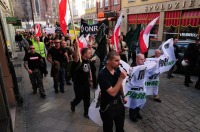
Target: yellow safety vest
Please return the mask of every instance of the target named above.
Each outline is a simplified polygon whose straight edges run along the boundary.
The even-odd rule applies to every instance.
[[[43,42],[39,42],[39,45],[38,43],[34,41],[33,44],[33,45],[35,48],[36,53],[39,53],[42,57],[46,57],[45,50],[45,46]]]

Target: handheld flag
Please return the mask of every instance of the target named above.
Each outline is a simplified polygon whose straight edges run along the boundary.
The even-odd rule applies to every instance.
[[[67,31],[66,33],[67,23],[67,0],[59,0],[59,7],[60,21],[60,27],[63,34],[66,35]]]
[[[114,45],[117,53],[119,50],[118,42],[119,42],[118,38],[120,35],[120,25],[122,21],[123,12],[121,12],[120,17],[119,17],[114,30],[114,36],[113,34],[114,41]]]
[[[35,35],[39,37],[41,36],[41,33],[40,24],[36,24],[35,27]]]
[[[140,51],[142,54],[146,53],[149,46],[149,38],[150,32],[153,27],[156,23],[156,22],[159,18],[159,16],[153,20],[147,25],[145,29],[140,32],[139,41],[140,47]]]

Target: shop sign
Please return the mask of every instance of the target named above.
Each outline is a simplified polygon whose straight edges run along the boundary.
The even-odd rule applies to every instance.
[[[87,19],[96,19],[96,14],[92,14],[94,15],[86,15],[82,18]]]
[[[180,33],[180,36],[185,37],[197,37],[199,35],[195,33]]]
[[[15,17],[6,17],[6,20],[7,24],[13,24],[17,23],[17,18]]]
[[[154,5],[150,5],[145,7],[145,12],[149,12],[160,11],[173,10],[182,9],[187,7],[191,8],[198,5],[200,8],[200,0],[184,0],[182,1],[173,1],[169,3],[170,2],[166,3],[159,3]]]

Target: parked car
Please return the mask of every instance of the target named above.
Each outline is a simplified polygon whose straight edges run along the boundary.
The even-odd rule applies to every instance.
[[[183,67],[181,63],[183,59],[184,53],[187,48],[190,42],[191,43],[195,43],[195,41],[178,41],[176,45],[179,47],[179,51],[177,64],[175,65],[177,65],[177,69],[176,69],[175,73],[184,73],[185,68]],[[194,73],[192,74],[197,75],[198,71],[199,71],[198,68],[198,62],[200,58],[198,58],[198,60],[194,69],[193,70]]]

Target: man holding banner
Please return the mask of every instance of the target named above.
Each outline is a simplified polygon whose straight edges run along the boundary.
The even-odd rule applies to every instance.
[[[130,108],[129,111],[129,116],[132,122],[137,122],[138,119],[142,119],[142,117],[139,112],[140,110],[144,105],[146,101],[146,92],[144,88],[144,78],[147,71],[147,67],[144,64],[145,58],[143,54],[137,54],[136,57],[136,66],[134,66],[131,70],[129,77],[127,81],[128,81],[126,85],[126,96],[128,99],[128,103],[125,105]]]
[[[101,118],[103,122],[103,128],[104,132],[112,132],[113,130],[113,121],[115,122],[116,130],[118,132],[123,132],[124,130],[125,111],[125,107],[124,107],[123,102],[125,103],[126,103],[125,97],[123,91],[122,83],[124,79],[125,79],[127,75],[125,71],[120,72],[119,68],[120,62],[120,57],[118,53],[114,51],[112,51],[108,54],[108,58],[106,66],[99,72],[99,77],[98,75],[100,90],[101,88],[101,97],[100,112]],[[122,99],[123,97],[123,101],[122,103],[121,97]]]

